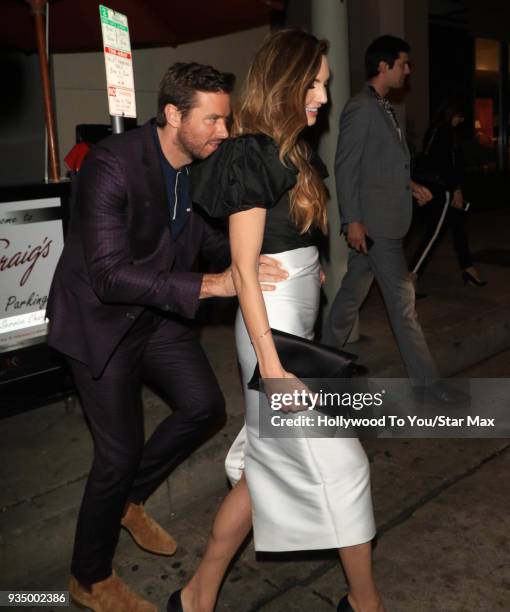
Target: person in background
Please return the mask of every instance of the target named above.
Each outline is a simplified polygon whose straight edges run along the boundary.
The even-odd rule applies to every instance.
[[[464,173],[463,158],[457,135],[459,126],[464,122],[465,116],[461,105],[454,103],[444,103],[436,115],[425,135],[421,158],[432,180],[429,186],[434,196],[433,200],[424,208],[422,214],[427,218],[425,235],[412,257],[409,269],[415,283],[425,270],[447,227],[452,231],[453,244],[464,284],[481,287],[487,284],[481,277],[473,262],[473,258],[469,246],[467,224],[469,213],[469,203],[465,200],[463,191]]]
[[[348,101],[341,114],[338,143],[335,160],[336,187],[343,232],[350,247],[347,270],[330,310],[325,327],[323,342],[334,347],[342,348],[348,340],[360,308],[366,298],[375,277],[382,293],[392,329],[410,379],[416,387],[430,386],[438,382],[438,371],[431,355],[415,309],[415,297],[403,248],[403,240],[409,229],[412,216],[412,196],[422,205],[426,205],[433,197],[427,188],[411,180],[410,167],[410,155],[405,136],[395,112],[387,98],[391,90],[402,88],[410,71],[409,54],[410,48],[407,42],[394,36],[384,35],[372,42],[367,49],[365,59],[367,81],[360,92]],[[438,387],[433,389],[447,402],[451,395]]]

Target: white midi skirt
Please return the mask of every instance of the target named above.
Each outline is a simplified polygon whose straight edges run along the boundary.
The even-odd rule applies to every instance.
[[[336,548],[368,542],[375,536],[375,529],[370,488],[369,464],[365,453],[358,439],[340,438],[259,438],[259,403],[258,392],[247,389],[246,384],[253,374],[256,358],[240,310],[236,320],[236,342],[245,395],[246,423],[231,447],[226,460],[227,473],[232,483],[239,481],[244,470],[251,497],[255,550],[273,552]],[[270,255],[280,261],[289,273],[289,279],[278,283],[276,291],[263,293],[271,327],[307,338],[312,338],[319,305],[320,286],[318,253],[316,247],[307,247]]]

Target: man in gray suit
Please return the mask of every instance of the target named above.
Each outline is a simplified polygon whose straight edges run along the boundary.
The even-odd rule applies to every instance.
[[[365,299],[375,276],[382,292],[394,334],[410,378],[418,385],[425,385],[437,380],[438,374],[416,314],[414,289],[408,274],[408,269],[401,241],[409,229],[412,213],[412,195],[421,206],[433,198],[428,189],[413,182],[410,176],[410,156],[403,131],[386,96],[391,89],[401,88],[410,70],[408,53],[411,48],[404,40],[387,35],[377,39],[368,47],[365,57],[367,81],[361,92],[349,100],[341,115],[340,130],[335,162],[336,185],[343,232],[351,249],[349,256],[347,272],[333,303],[326,323],[325,342],[333,346],[343,346],[347,341],[355,322],[359,308]]]

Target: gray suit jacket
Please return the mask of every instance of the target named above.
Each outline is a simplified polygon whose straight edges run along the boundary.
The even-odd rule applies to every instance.
[[[412,211],[412,198],[410,188],[410,156],[403,131],[401,142],[391,120],[386,111],[379,105],[367,83],[358,94],[349,100],[341,114],[339,136],[335,162],[335,173],[337,194],[342,224],[358,221],[364,223],[371,237],[402,238],[407,232],[410,226]]]

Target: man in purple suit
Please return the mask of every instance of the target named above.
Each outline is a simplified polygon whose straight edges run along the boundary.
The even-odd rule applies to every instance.
[[[70,591],[76,601],[94,610],[156,611],[155,607],[132,592],[111,567],[122,523],[140,547],[159,554],[173,555],[176,545],[171,536],[144,512],[143,504],[177,464],[224,422],[224,400],[216,379],[190,325],[202,298],[235,295],[229,268],[217,274],[196,272],[198,256],[228,262],[228,241],[193,210],[187,193],[191,161],[209,156],[227,136],[234,76],[204,65],[178,63],[170,67],[160,84],[157,117],[137,130],[105,139],[89,153],[81,170],[76,199],[65,246],[54,277],[48,305],[49,344],[66,355],[94,441],[94,459],[79,513],[72,561]],[[160,390],[173,409],[145,443],[141,394],[142,380]],[[261,281],[276,282],[287,275],[272,260],[261,258]]]

